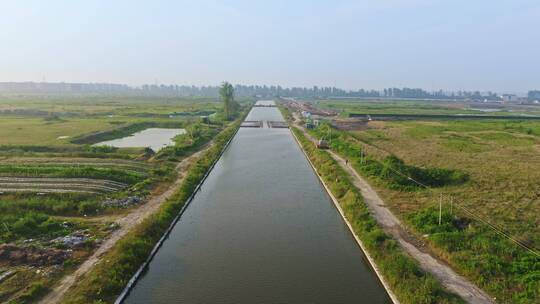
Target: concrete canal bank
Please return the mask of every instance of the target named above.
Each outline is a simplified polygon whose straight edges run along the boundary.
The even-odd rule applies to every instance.
[[[236,135],[168,236],[124,302],[129,303],[392,303],[388,295],[359,248],[353,236],[288,129],[270,128],[264,123],[262,128],[241,128]],[[252,121],[283,121],[281,114],[275,107],[254,107],[246,119]]]

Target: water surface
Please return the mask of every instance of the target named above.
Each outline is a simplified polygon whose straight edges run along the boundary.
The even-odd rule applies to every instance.
[[[386,293],[365,260],[361,251],[318,180],[288,129],[252,128],[241,128],[157,254],[146,272],[127,298],[126,303],[221,303],[225,304],[298,303],[390,303]],[[284,121],[277,108],[253,108],[246,120],[261,120]]]
[[[144,130],[122,138],[101,142],[94,145],[100,146],[111,146],[120,148],[137,147],[149,147],[156,152],[165,147],[174,144],[173,139],[175,136],[186,133],[184,129],[155,128],[149,128]]]

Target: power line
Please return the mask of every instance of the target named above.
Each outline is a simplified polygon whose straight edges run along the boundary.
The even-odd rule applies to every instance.
[[[497,233],[507,238],[514,243],[538,257],[540,257],[540,253],[538,252],[536,248],[532,248],[528,246],[522,242],[516,239],[499,227],[482,218],[458,203],[456,201],[455,204],[456,206],[477,220],[483,223],[492,229]],[[386,165],[387,169],[389,169],[393,172],[433,192],[438,192],[433,188],[416,180],[409,176],[399,171],[394,169],[390,165]],[[441,220],[442,196],[442,192],[441,197],[439,217],[439,225]]]
[[[500,228],[492,224],[478,216],[471,211],[464,207],[458,204],[456,204],[456,206],[477,220],[483,223],[491,228],[497,233],[507,238],[519,246],[533,254],[537,256],[538,257],[540,257],[540,253],[539,253],[534,249],[536,248],[531,248],[525,244],[518,240],[514,238],[510,235]]]
[[[528,251],[538,257],[540,257],[540,253],[538,252],[536,248],[532,248],[520,241],[511,236],[509,233],[505,232],[503,228],[498,227],[495,225],[477,215],[472,211],[469,210],[465,207],[456,202],[456,206],[470,215],[477,220],[483,223],[493,230],[498,234],[508,239],[520,247]],[[421,186],[432,192],[440,192],[429,186],[393,168],[389,165],[387,165],[386,168],[399,175],[411,181],[416,184]],[[439,216],[439,223],[440,221],[442,205],[442,199],[441,197]],[[362,156],[364,156],[363,152],[364,148],[363,144],[360,144]],[[452,206],[454,205],[454,201],[452,199]],[[440,196],[442,197],[442,192]]]

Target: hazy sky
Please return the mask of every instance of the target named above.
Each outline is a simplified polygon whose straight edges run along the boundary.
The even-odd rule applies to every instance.
[[[540,0],[342,0],[326,1],[308,0],[164,1],[20,0],[0,0],[0,81],[30,81],[111,82],[137,85],[142,83],[217,84],[223,80],[247,84],[279,84],[287,86],[331,85],[345,88],[422,87],[428,89],[472,89],[506,91],[523,91],[540,88]]]

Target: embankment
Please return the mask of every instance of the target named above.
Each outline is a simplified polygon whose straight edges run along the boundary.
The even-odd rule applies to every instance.
[[[200,158],[190,166],[182,184],[175,194],[160,206],[159,210],[150,216],[114,245],[112,249],[102,257],[102,261],[89,273],[84,276],[77,285],[68,292],[62,303],[83,303],[98,302],[108,303],[113,302],[129,283],[134,281],[134,274],[140,273],[141,266],[151,259],[152,253],[156,251],[160,241],[177,219],[212,167],[239,128],[241,118],[215,137],[213,141],[213,146],[206,150]]]
[[[385,233],[372,216],[364,202],[360,192],[351,182],[346,172],[326,152],[316,149],[313,143],[296,127],[291,127],[292,131],[304,152],[331,196],[338,204],[340,212],[364,250],[375,270],[383,282],[393,300],[402,303],[463,303],[462,299],[446,291],[438,281],[431,275],[425,272],[407,255],[403,252],[396,241]]]

